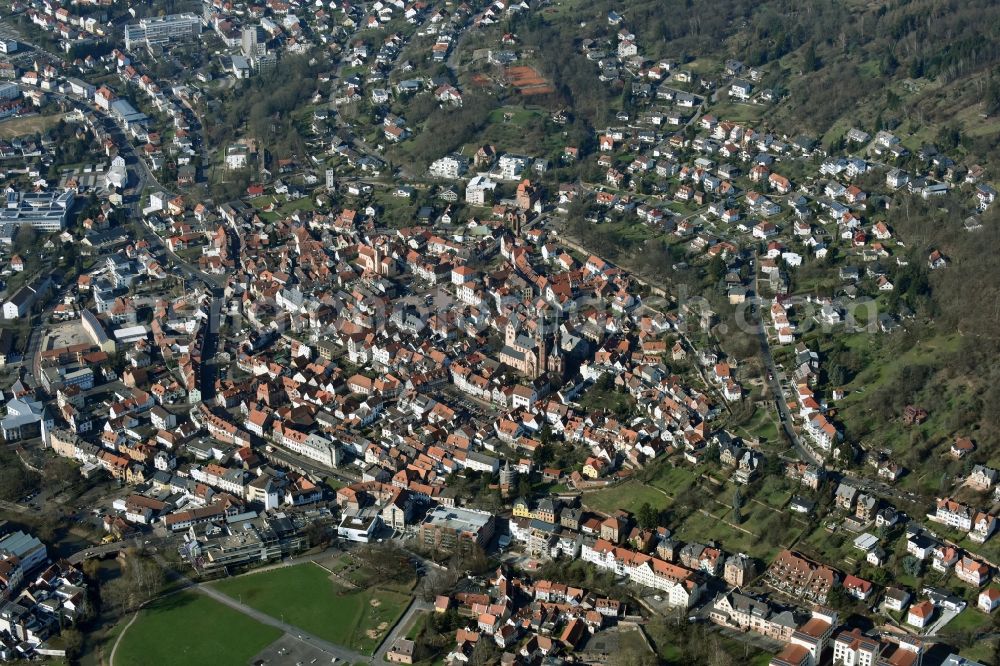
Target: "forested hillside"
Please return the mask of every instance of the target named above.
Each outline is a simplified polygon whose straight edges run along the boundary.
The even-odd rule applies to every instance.
[[[923,128],[929,140],[936,138],[940,126],[955,127],[962,148],[981,159],[1000,160],[996,142],[1000,124],[994,116],[1000,109],[1000,3],[983,0],[899,0],[892,2],[749,0],[639,0],[625,4],[609,1],[585,2],[565,1],[558,11],[526,14],[516,26],[521,37],[540,50],[564,96],[596,126],[609,120],[609,92],[593,85],[593,66],[579,52],[580,33],[613,36],[617,29],[604,19],[609,11],[621,12],[645,55],[698,65],[733,58],[766,71],[765,83],[783,96],[767,123],[785,132],[808,132],[832,142],[850,125],[892,129],[904,123]]]

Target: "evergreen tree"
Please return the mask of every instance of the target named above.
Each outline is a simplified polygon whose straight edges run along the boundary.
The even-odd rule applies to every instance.
[[[650,530],[655,529],[658,525],[658,512],[646,501],[640,508],[637,514],[637,519],[640,526],[644,529]]]
[[[815,49],[815,46],[811,41],[806,49],[803,59],[803,70],[806,72],[813,72],[820,68],[820,62]]]

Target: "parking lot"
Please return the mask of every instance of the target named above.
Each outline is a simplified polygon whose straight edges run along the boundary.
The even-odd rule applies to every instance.
[[[23,36],[16,27],[17,18],[10,18],[0,19],[0,38],[18,41],[18,49],[14,53],[4,55],[4,59],[24,69],[32,69],[35,60],[45,63],[54,63],[58,62],[54,56],[43,51],[39,51],[24,43]]]
[[[105,165],[97,164],[88,164],[83,166],[63,171],[60,176],[60,184],[63,188],[68,186],[68,181],[72,179],[76,181],[76,186],[86,191],[105,192],[105,178],[106,172]]]
[[[83,328],[81,321],[78,318],[73,320],[55,324],[49,327],[48,331],[43,339],[42,350],[56,349],[73,345],[82,344],[90,344],[91,340]]]
[[[457,405],[470,414],[474,418],[478,417],[487,421],[493,421],[499,416],[499,412],[495,406],[482,400],[473,397],[465,393],[451,385],[446,385],[440,389],[440,397],[445,404]]]
[[[286,634],[272,643],[254,657],[251,662],[254,666],[279,665],[286,666],[290,665],[299,666],[304,666],[335,663],[337,660],[325,652],[292,635]]]

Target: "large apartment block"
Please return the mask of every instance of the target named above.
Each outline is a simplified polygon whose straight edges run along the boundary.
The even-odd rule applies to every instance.
[[[201,34],[201,19],[193,13],[185,13],[158,17],[154,17],[141,19],[138,24],[127,25],[125,29],[125,44],[127,50],[132,50],[134,45],[163,45],[173,41],[195,38]]]

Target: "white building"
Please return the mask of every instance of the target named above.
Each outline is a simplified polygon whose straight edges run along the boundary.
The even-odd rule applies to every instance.
[[[468,165],[468,161],[462,156],[453,154],[437,159],[430,165],[429,170],[431,175],[438,178],[455,179],[460,177],[467,171]]]
[[[46,293],[49,284],[45,281],[23,286],[13,293],[3,305],[3,315],[5,319],[15,319],[24,316],[29,313],[41,294]]]
[[[921,630],[930,623],[934,615],[934,604],[926,600],[910,607],[909,611],[907,615],[906,623]]]
[[[995,588],[988,588],[980,592],[978,599],[977,606],[982,612],[990,613],[998,607],[1000,607],[1000,591]]]
[[[748,81],[738,80],[731,84],[729,93],[731,97],[744,101],[748,100],[751,96],[752,92],[752,86]]]
[[[125,45],[127,50],[131,50],[136,45],[162,45],[174,41],[197,38],[201,32],[201,19],[193,13],[180,14],[146,18],[140,20],[138,24],[133,24],[125,26]]]
[[[94,96],[96,92],[96,87],[93,85],[76,78],[67,78],[66,82],[69,87],[69,91],[73,94],[81,97],[86,100],[91,100]]]
[[[466,202],[473,205],[481,206],[488,205],[492,200],[497,184],[486,176],[478,175],[471,180],[466,188]]]
[[[278,444],[292,452],[331,468],[337,467],[340,462],[340,450],[335,443],[315,433],[307,435],[288,429],[283,429]]]
[[[345,515],[338,526],[338,536],[349,541],[355,542],[366,543],[370,542],[377,530],[382,524],[380,516],[376,514],[369,516],[351,515]]]
[[[973,510],[969,507],[964,505],[949,498],[941,498],[937,500],[936,511],[930,518],[935,521],[946,525],[952,528],[963,531],[968,531],[972,529],[973,525]]]
[[[519,180],[522,176],[525,169],[527,168],[529,160],[527,158],[513,155],[503,155],[498,162],[498,166],[500,178],[504,180]]]
[[[235,144],[228,147],[226,153],[226,163],[227,169],[234,170],[246,168],[248,164],[249,152],[247,146],[240,144]]]
[[[110,167],[105,174],[105,185],[106,189],[123,189],[127,186],[128,177],[125,159],[119,155],[113,159]]]
[[[234,495],[241,498],[246,496],[246,472],[240,469],[229,469],[213,464],[209,464],[203,467],[191,467],[191,478],[217,489]]]
[[[7,557],[12,555],[17,557],[23,570],[27,572],[44,563],[48,560],[46,546],[35,537],[20,531],[16,531],[5,536],[0,542],[0,556]]]
[[[673,607],[688,608],[696,602],[703,589],[690,570],[664,561],[654,557],[615,546],[608,541],[600,539],[592,544],[586,542],[582,544],[580,556],[584,561],[589,562],[600,568],[609,570],[620,576],[627,576],[632,582],[663,592],[668,603]]]
[[[853,631],[842,631],[834,641],[833,663],[845,666],[874,666],[882,646],[878,641],[863,635],[856,627]]]

